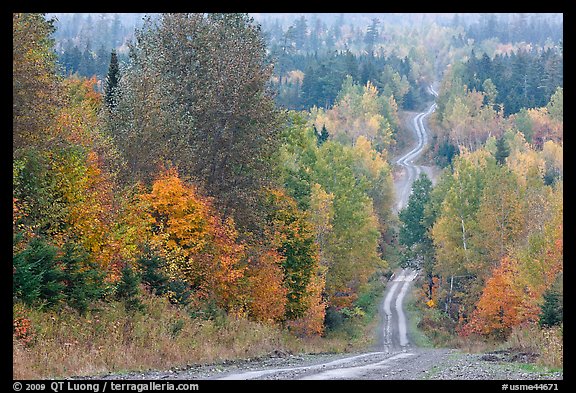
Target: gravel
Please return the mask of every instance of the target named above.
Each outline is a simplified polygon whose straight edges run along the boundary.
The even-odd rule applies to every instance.
[[[263,358],[228,361],[213,364],[195,365],[159,371],[132,372],[120,374],[112,374],[89,377],[79,377],[71,379],[136,380],[205,380],[231,377],[235,379],[283,380],[308,379],[403,380],[563,380],[563,372],[548,372],[541,368],[521,366],[525,364],[510,359],[533,361],[533,357],[514,353],[497,352],[481,354],[463,353],[453,349],[428,349],[408,348],[407,350],[391,353],[384,352],[344,354],[314,354],[298,355],[273,353]]]
[[[510,353],[509,356],[503,356],[500,352],[483,354],[455,353],[443,360],[442,364],[430,370],[426,375],[426,379],[465,379],[470,380],[487,379],[492,380],[496,379],[509,380],[561,380],[565,378],[563,372],[557,371],[548,371],[543,367],[529,367],[539,371],[530,370],[525,365],[530,364],[535,358],[532,354],[514,353]],[[530,363],[525,362],[527,359]]]

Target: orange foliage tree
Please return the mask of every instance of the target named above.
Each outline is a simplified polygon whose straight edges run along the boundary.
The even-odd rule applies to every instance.
[[[281,264],[287,259],[275,250],[261,250],[257,255],[250,259],[249,268],[246,273],[248,283],[247,296],[247,307],[250,317],[255,320],[270,323],[277,323],[283,320],[286,308],[288,290],[283,284],[284,275]]]
[[[140,196],[140,207],[144,212],[150,244],[167,260],[167,273],[170,278],[184,280],[195,292],[198,301],[213,301],[219,306],[228,310],[233,308],[239,294],[238,280],[244,275],[244,269],[241,265],[241,261],[244,256],[245,246],[236,242],[238,235],[234,223],[230,218],[223,220],[214,211],[208,199],[200,196],[194,186],[187,184],[180,179],[176,169],[172,168],[162,172],[152,186],[151,192]]]
[[[471,333],[475,333],[485,336],[496,335],[497,337],[504,338],[508,335],[512,327],[518,324],[522,318],[518,311],[522,298],[518,293],[513,283],[515,274],[517,274],[517,262],[507,256],[505,256],[502,260],[500,265],[493,270],[492,277],[488,279],[486,285],[474,311],[473,312],[468,323],[463,327],[460,333],[465,336]]]

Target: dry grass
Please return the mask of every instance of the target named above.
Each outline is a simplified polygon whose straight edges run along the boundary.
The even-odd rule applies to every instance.
[[[291,353],[316,352],[338,352],[344,350],[346,346],[336,340],[327,340],[319,338],[305,339],[297,338],[278,328],[228,316],[219,317],[212,320],[192,319],[182,310],[169,304],[165,299],[149,296],[143,300],[148,312],[128,315],[120,303],[106,304],[101,311],[82,317],[70,311],[58,313],[28,310],[25,316],[31,320],[34,333],[32,342],[27,347],[15,338],[13,346],[13,379],[63,378],[70,376],[95,375],[103,373],[133,370],[166,369],[191,364],[219,362],[223,360],[264,356],[278,350]]]
[[[541,329],[536,326],[532,325],[533,326],[517,327],[513,329],[505,345],[511,349],[538,354],[537,363],[544,366],[555,368],[563,368],[563,325],[551,328],[547,328]]]

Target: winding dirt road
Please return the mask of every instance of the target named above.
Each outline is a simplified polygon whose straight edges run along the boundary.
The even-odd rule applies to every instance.
[[[391,277],[384,294],[384,300],[381,307],[382,317],[378,334],[378,343],[375,351],[337,359],[326,362],[322,362],[294,367],[272,368],[242,372],[235,372],[215,378],[235,380],[250,379],[377,379],[385,378],[394,369],[405,369],[407,363],[414,363],[416,358],[424,356],[428,351],[412,349],[409,341],[406,315],[404,311],[404,299],[418,272],[410,269],[402,269]],[[421,155],[428,142],[428,134],[424,125],[424,119],[435,110],[437,104],[432,104],[426,111],[416,114],[412,121],[417,140],[415,146],[405,154],[396,160],[396,164],[403,168],[403,179],[395,184],[397,201],[395,206],[398,213],[406,204],[410,195],[413,181],[418,177],[422,170],[420,166],[413,163]],[[431,85],[427,91],[436,98],[437,94]]]
[[[404,178],[401,182],[396,182],[395,184],[397,195],[397,202],[394,210],[398,212],[406,205],[412,189],[412,183],[420,174],[423,170],[426,171],[424,166],[416,165],[413,162],[421,155],[428,143],[428,133],[424,125],[424,119],[436,110],[436,105],[434,102],[426,111],[416,114],[412,119],[412,125],[417,141],[416,145],[408,152],[396,160],[396,163],[402,170]],[[435,97],[439,94],[430,86],[427,91]]]

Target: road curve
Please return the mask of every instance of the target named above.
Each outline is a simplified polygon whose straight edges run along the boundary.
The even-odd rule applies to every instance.
[[[434,102],[427,110],[416,115],[413,119],[413,123],[416,134],[418,140],[416,146],[404,155],[396,160],[396,164],[402,167],[407,177],[404,186],[401,190],[395,190],[399,193],[396,208],[397,212],[406,206],[412,187],[412,183],[420,175],[422,168],[418,165],[413,164],[414,160],[420,155],[428,143],[428,134],[424,126],[423,119],[435,111],[436,107]],[[427,91],[436,97],[439,94],[430,86]]]

